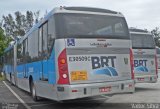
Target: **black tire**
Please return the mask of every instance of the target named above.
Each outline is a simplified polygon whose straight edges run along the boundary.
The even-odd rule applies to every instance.
[[[30,85],[31,89],[31,94],[34,101],[38,101],[39,100],[36,94],[36,90],[33,80],[31,83],[31,87]]]
[[[12,82],[12,77],[10,72],[10,82]]]
[[[12,81],[12,76],[10,72],[10,81],[11,85],[14,85]]]

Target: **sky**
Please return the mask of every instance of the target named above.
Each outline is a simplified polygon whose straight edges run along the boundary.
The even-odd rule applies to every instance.
[[[3,15],[5,15],[10,14],[8,13],[14,14],[14,12],[19,11],[23,13],[24,13],[28,10],[36,12],[36,11],[40,10],[42,16],[43,15],[44,15],[46,11],[48,12],[54,8],[56,7],[63,6],[87,6],[92,7],[103,8],[120,12],[124,15],[126,19],[129,26],[130,27],[136,27],[136,28],[152,30],[153,29],[156,27],[160,27],[160,0],[0,0],[0,20],[1,20]]]

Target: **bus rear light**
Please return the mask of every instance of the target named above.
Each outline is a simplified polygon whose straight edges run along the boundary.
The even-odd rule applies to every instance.
[[[66,79],[67,78],[67,74],[63,74],[63,78]]]
[[[78,92],[78,90],[72,90],[72,92]]]
[[[69,84],[69,79],[68,70],[67,57],[66,53],[66,49],[64,49],[60,54],[58,58],[58,67],[59,75],[58,84]]]
[[[68,70],[67,66],[61,66],[59,69],[62,71],[64,71]]]
[[[133,57],[133,52],[131,48],[130,51],[130,59],[131,71],[131,77],[134,81],[134,70]]]
[[[157,57],[157,53],[155,56],[155,63],[156,67],[155,65],[156,69],[156,74],[158,78],[158,66]]]
[[[64,59],[62,59],[60,60],[61,64],[65,64],[66,62],[66,60]]]

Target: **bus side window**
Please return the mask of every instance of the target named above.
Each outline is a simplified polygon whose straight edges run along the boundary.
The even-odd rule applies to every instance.
[[[10,54],[11,59],[10,57],[11,63],[12,67],[14,64],[14,56],[13,58],[14,54],[13,47]]]
[[[35,60],[38,61],[39,59],[39,54],[38,50],[39,52],[38,47],[38,35],[39,31],[37,30],[35,30],[34,32],[35,42],[34,40],[35,46],[35,54],[34,52],[35,56]]]
[[[40,59],[37,58],[39,57],[38,50],[39,50],[38,47],[38,31],[33,31],[28,38],[28,48],[29,58],[28,56],[29,59],[28,60],[32,62],[34,62]]]
[[[47,21],[44,25],[43,23],[43,34],[42,38],[43,40],[42,44],[43,56],[45,60],[48,56],[48,51],[47,47],[48,43],[47,45],[48,33],[48,23]]]
[[[23,61],[23,44],[18,44],[17,49],[17,61],[18,65],[22,63]]]
[[[48,22],[48,51],[50,55],[52,50],[52,49],[54,45],[55,37],[55,22],[54,17],[51,17]]]
[[[23,49],[22,53],[23,51],[22,56],[23,62],[24,64],[26,60],[25,57],[25,53],[26,49],[25,51],[26,47],[26,43],[25,45],[26,41],[25,39],[23,42]]]
[[[28,48],[28,37],[25,41],[25,49],[24,53],[25,51],[24,57],[25,55],[25,63],[29,62],[28,61],[28,55],[29,57]]]
[[[43,31],[42,25],[39,29],[38,40],[38,55],[40,60],[42,57],[42,36],[43,32],[42,29]]]

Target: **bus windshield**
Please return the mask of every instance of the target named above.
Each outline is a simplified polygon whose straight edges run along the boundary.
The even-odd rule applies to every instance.
[[[152,35],[142,34],[131,34],[132,46],[132,47],[136,49],[136,48],[151,49],[155,49],[155,43],[153,38]]]
[[[128,28],[127,24],[124,18],[122,17],[111,16],[101,15],[83,14],[78,14],[64,13],[62,14],[58,13],[60,14],[55,14],[56,32],[57,37],[60,38],[66,38],[70,37],[75,38],[111,38],[126,39],[130,39],[129,35]]]

